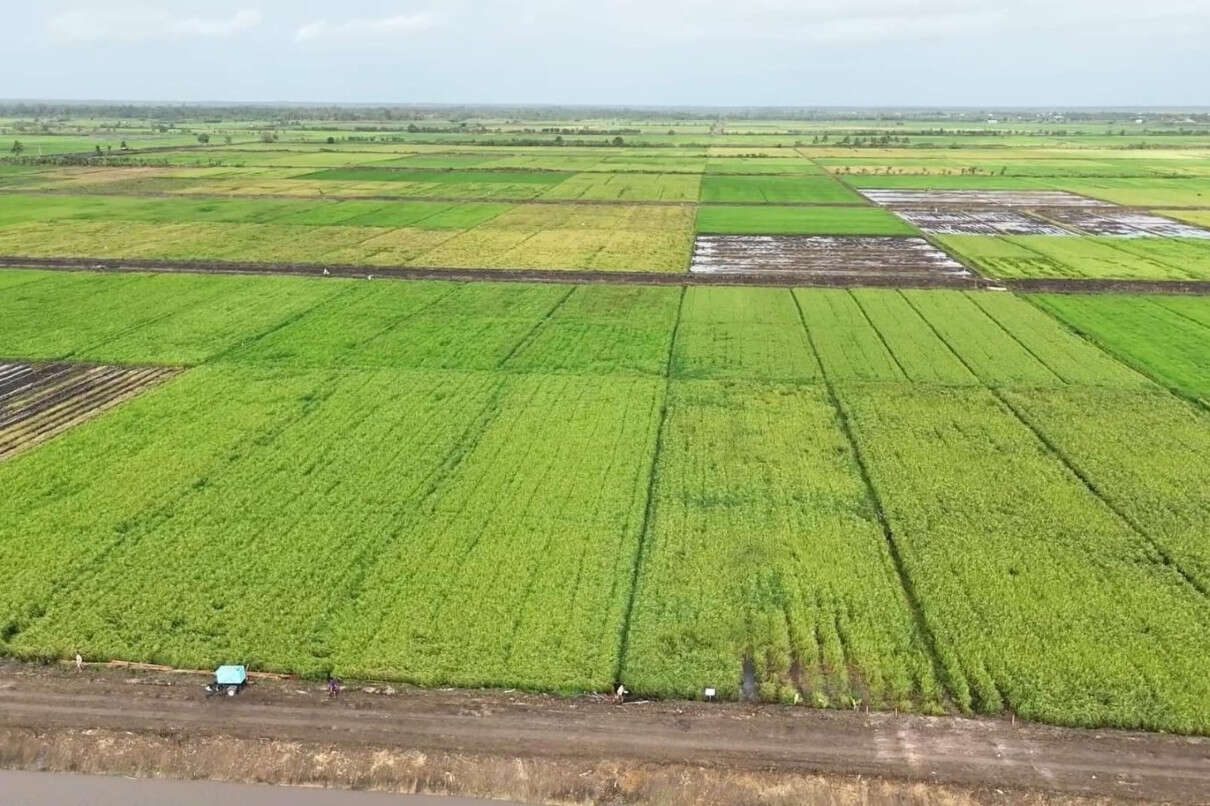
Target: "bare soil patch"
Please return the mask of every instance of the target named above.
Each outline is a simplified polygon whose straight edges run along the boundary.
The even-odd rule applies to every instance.
[[[922,189],[859,189],[860,193],[878,205],[895,208],[901,207],[1016,208],[1051,207],[1116,207],[1111,203],[1065,191],[1053,190],[972,190]]]
[[[178,369],[161,367],[132,367],[63,363],[0,363],[0,461],[50,438],[110,408],[177,373]]]
[[[850,278],[868,276],[909,282],[922,277],[936,282],[953,281],[957,284],[969,284],[976,277],[969,269],[922,238],[891,236],[697,236],[690,270],[693,275],[734,275],[790,273]]]
[[[1210,230],[1152,214],[1122,209],[1116,210],[1095,210],[1076,208],[1056,208],[1046,210],[1044,214],[1049,219],[1080,233],[1089,235],[1133,238],[1146,237],[1172,237],[1210,239]]]
[[[1022,211],[1012,210],[979,210],[965,211],[942,209],[929,210],[912,208],[894,210],[895,214],[927,233],[958,235],[974,234],[995,235],[1066,235],[1070,233],[1062,228],[1038,219]]]

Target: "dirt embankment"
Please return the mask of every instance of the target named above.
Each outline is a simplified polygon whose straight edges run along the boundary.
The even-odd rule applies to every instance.
[[[0,267],[129,272],[323,276],[391,279],[579,284],[623,284],[672,286],[691,285],[726,285],[800,287],[807,286],[840,287],[976,288],[984,284],[978,278],[945,275],[897,274],[893,271],[873,271],[863,266],[837,267],[827,271],[750,272],[731,274],[704,274],[619,271],[413,267],[288,263],[266,263],[198,260],[171,261],[148,259],[78,258],[46,258],[0,255]]]
[[[838,269],[826,272],[757,272],[728,274],[632,272],[614,271],[364,266],[292,263],[256,263],[223,261],[90,258],[59,258],[0,256],[0,268],[33,268],[53,270],[258,275],[323,276],[325,269],[333,277],[474,282],[509,282],[575,284],[694,285],[813,287],[963,288],[972,289],[996,286],[1023,293],[1045,292],[1074,293],[1171,294],[1210,295],[1210,281],[1157,281],[1061,278],[1008,279],[873,272],[855,266],[852,270]]]
[[[349,787],[501,797],[528,802],[573,803],[886,803],[1089,802],[1141,798],[1194,802],[1210,794],[1210,740],[1114,731],[1077,731],[983,719],[936,718],[737,704],[639,703],[616,706],[594,698],[565,699],[504,692],[426,691],[357,686],[331,702],[314,681],[260,679],[239,697],[204,699],[201,675],[92,668],[84,672],[11,663],[0,666],[0,767]]]

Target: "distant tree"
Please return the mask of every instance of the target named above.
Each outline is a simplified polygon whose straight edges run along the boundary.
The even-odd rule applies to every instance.
[[[554,143],[557,145],[563,145],[564,141],[562,135],[557,135],[554,139]]]
[[[126,141],[122,140],[120,143],[120,150],[121,150],[125,151],[130,149],[129,148]]]
[[[260,133],[260,141],[263,143],[271,143],[277,141],[277,136],[275,132],[266,130]]]
[[[232,144],[233,140],[231,135],[226,135],[224,138],[225,144],[230,145]]]
[[[335,140],[334,136],[328,136],[326,139],[326,143],[330,145],[335,144]]]
[[[10,150],[14,155],[20,155],[25,149],[24,144],[17,140],[14,140],[13,144]]]
[[[206,133],[201,133],[197,135],[197,141],[201,144],[208,144],[210,141],[210,135]]]
[[[620,136],[615,136],[612,141],[612,145],[617,146],[624,146],[624,139]]]

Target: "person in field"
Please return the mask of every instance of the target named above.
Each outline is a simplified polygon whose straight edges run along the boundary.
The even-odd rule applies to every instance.
[[[77,672],[81,672],[83,669],[83,660],[81,655],[78,651],[75,655],[75,667]]]

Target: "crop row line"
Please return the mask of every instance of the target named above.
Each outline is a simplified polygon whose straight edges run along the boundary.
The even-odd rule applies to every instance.
[[[791,293],[801,325],[818,364],[824,385],[842,431],[850,447],[870,503],[873,508],[895,569],[897,579],[907,601],[912,617],[932,666],[935,678],[948,689],[947,694],[952,694],[952,686],[946,675],[937,645],[936,637],[928,623],[922,603],[907,569],[880,495],[875,485],[860,444],[843,404],[823,360],[797,295]]]
[[[1159,552],[1165,564],[1170,566],[1195,590],[1204,597],[1210,595],[1206,588],[1196,581],[1172,556],[1170,552],[1126,513],[1114,504],[1096,485],[1086,472],[1060,448],[997,387],[984,383],[985,387],[1014,418],[1030,431],[1039,442],[1104,506],[1132,531]],[[928,319],[924,317],[914,303],[904,295],[908,303],[926,322],[937,337],[950,351],[975,377],[979,377],[978,372],[953,346]],[[996,319],[987,314],[999,327],[1004,328]]]
[[[1157,375],[1146,365],[1108,343],[1055,315],[1040,305],[1029,295],[1018,296],[1058,323],[1065,330],[1147,378],[1176,397],[1186,402],[1201,412],[1210,413],[1210,402],[1190,394],[1185,390],[1167,382]]]
[[[687,288],[682,286],[680,294],[665,366],[665,384],[648,475],[645,508],[639,531],[639,541],[631,571],[630,587],[621,627],[619,651],[613,677],[615,684],[620,684],[627,654],[633,612],[643,565],[650,540],[650,532],[655,506],[655,496],[658,479],[659,459],[662,453],[673,375],[673,366],[677,341],[681,324]]]

